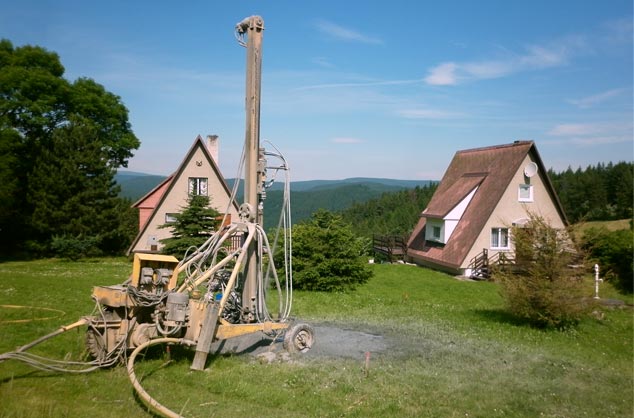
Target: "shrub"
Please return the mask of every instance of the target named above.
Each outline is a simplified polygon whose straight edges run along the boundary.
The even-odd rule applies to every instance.
[[[60,236],[53,236],[50,247],[53,254],[55,256],[75,261],[82,258],[101,255],[101,251],[99,249],[99,243],[100,241],[98,237],[86,236],[80,235],[76,236],[68,235],[62,235]]]
[[[599,264],[601,273],[604,278],[613,282],[616,287],[625,292],[632,293],[634,289],[634,234],[632,230],[622,230],[610,231],[602,227],[600,228],[591,228],[586,231],[582,238],[582,243],[583,247],[588,253],[593,264],[595,263]]]
[[[505,271],[494,271],[493,278],[500,283],[500,291],[505,301],[506,309],[512,314],[527,321],[531,324],[540,327],[565,328],[576,324],[588,310],[583,301],[582,285],[578,270],[572,269],[571,264],[578,255],[574,250],[566,232],[553,228],[541,217],[530,215],[529,223],[521,227],[512,227],[512,235],[515,248],[516,265],[514,269]]]
[[[292,231],[293,245],[293,286],[297,289],[319,291],[340,291],[354,289],[357,285],[365,283],[372,275],[372,271],[367,268],[361,256],[367,242],[355,236],[350,225],[344,222],[340,216],[322,209],[313,214],[310,219],[295,226]]]

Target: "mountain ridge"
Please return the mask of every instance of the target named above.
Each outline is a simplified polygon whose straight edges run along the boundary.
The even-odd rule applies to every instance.
[[[341,211],[355,204],[378,198],[385,193],[393,193],[408,189],[427,186],[435,181],[429,180],[405,180],[381,178],[355,177],[339,180],[314,180],[291,182],[291,204],[293,224],[308,218],[319,209],[325,209],[331,211]],[[115,174],[115,179],[121,187],[120,196],[131,200],[135,202],[144,196],[167,177],[143,173],[127,172]],[[264,224],[265,228],[275,227],[282,208],[283,194],[283,182],[276,182],[268,189],[266,194]],[[243,195],[243,183],[238,186],[238,201]],[[235,179],[227,179],[228,186],[232,189]]]

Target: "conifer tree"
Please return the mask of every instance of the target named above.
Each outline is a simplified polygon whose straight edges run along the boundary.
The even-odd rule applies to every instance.
[[[367,268],[361,257],[363,250],[363,242],[352,231],[351,225],[347,224],[340,215],[321,209],[312,215],[311,219],[297,225],[292,229],[293,243],[293,286],[297,289],[320,291],[340,291],[353,289],[358,285],[365,283],[372,275],[372,271]]]
[[[187,206],[183,208],[183,211],[175,215],[175,221],[166,223],[160,226],[160,228],[171,228],[172,237],[160,241],[164,246],[162,250],[163,253],[173,255],[180,259],[184,257],[187,252],[191,252],[193,248],[197,248],[203,244],[219,226],[221,214],[215,209],[210,206],[210,197],[203,195],[190,195],[187,202]]]

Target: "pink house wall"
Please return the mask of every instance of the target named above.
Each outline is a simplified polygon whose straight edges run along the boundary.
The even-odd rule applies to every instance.
[[[139,210],[139,231],[143,228],[145,224],[148,220],[161,198],[171,183],[171,178],[170,181],[166,181],[155,189],[148,195],[142,200],[135,205]]]

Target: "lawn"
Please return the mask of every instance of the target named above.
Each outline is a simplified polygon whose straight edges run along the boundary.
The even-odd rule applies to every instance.
[[[294,315],[307,323],[323,324],[380,335],[389,348],[372,354],[370,368],[365,370],[363,354],[340,357],[302,356],[296,362],[261,364],[248,354],[212,358],[205,372],[190,372],[192,353],[175,349],[170,357],[160,351],[138,363],[137,373],[147,391],[161,402],[188,417],[341,417],[633,417],[634,370],[632,297],[619,295],[607,284],[601,284],[601,297],[626,300],[626,308],[597,308],[597,315],[583,320],[575,330],[559,331],[533,329],[506,315],[495,283],[462,281],[437,272],[406,265],[372,265],[375,274],[371,281],[354,292],[334,294],[295,292]],[[73,263],[54,260],[0,263],[0,352],[9,351],[93,311],[90,293],[93,285],[123,283],[132,265],[123,259],[103,259]],[[46,374],[14,361],[0,362],[0,417],[152,417],[139,402],[122,367],[82,375]],[[83,331],[72,331],[37,348],[36,352],[60,358],[81,358],[83,346]],[[592,283],[588,281],[588,297],[593,295]]]

